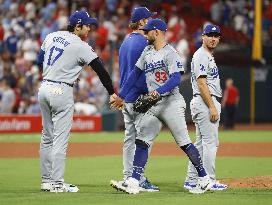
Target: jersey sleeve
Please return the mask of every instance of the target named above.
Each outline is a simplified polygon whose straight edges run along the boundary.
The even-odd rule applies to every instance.
[[[41,50],[45,51],[45,40],[44,40],[40,48]]]
[[[168,66],[169,72],[170,75],[177,72],[184,72],[184,69],[182,64],[182,60],[179,54],[174,50],[170,50],[172,51],[167,53],[169,54],[166,55],[166,61]]]
[[[144,65],[145,59],[144,59],[146,55],[146,53],[149,48],[148,45],[143,51],[141,54],[141,55],[135,65],[137,65],[135,66],[142,70],[146,69],[144,67]]]
[[[196,79],[200,77],[201,76],[207,76],[207,72],[208,68],[209,60],[208,56],[202,56],[198,55],[193,58],[193,65],[192,65],[193,67],[196,78]]]
[[[46,51],[46,42],[47,42],[50,35],[48,34],[44,40],[40,48],[41,50]]]
[[[84,42],[83,44],[80,44],[79,51],[79,55],[78,53],[79,58],[79,62],[83,64],[87,65],[92,61],[98,57],[98,56],[92,48],[92,47],[88,45],[88,44]]]

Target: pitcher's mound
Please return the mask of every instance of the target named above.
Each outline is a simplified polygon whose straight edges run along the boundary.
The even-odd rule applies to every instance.
[[[225,184],[229,185],[230,188],[272,188],[272,176],[256,176],[258,177],[254,177],[235,179],[224,179],[220,180],[220,182]]]

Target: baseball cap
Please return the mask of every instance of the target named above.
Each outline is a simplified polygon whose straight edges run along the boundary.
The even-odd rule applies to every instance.
[[[69,24],[75,26],[77,24],[85,25],[89,25],[93,24],[97,25],[98,23],[96,18],[91,18],[87,12],[85,11],[76,11],[70,16],[69,20]]]
[[[165,31],[167,30],[167,26],[165,22],[162,20],[158,18],[154,19],[152,19],[148,21],[148,23],[140,30],[148,31],[155,30],[159,29],[157,30]]]
[[[135,23],[136,22],[140,21],[140,20],[152,17],[156,15],[157,13],[158,12],[153,12],[149,11],[146,7],[137,7],[133,9],[131,16],[131,22]]]
[[[219,26],[214,25],[210,24],[206,26],[203,31],[202,35],[206,35],[210,33],[216,33],[220,35],[221,35]]]

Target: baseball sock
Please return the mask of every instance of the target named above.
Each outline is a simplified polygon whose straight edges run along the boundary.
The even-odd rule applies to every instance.
[[[147,162],[148,154],[148,146],[142,141],[138,140],[138,142],[136,139],[136,148],[134,157],[133,168],[132,178],[134,178],[138,180],[140,180],[142,174],[143,174],[145,166]]]
[[[186,154],[189,158],[192,163],[196,169],[199,177],[203,177],[207,175],[207,174],[203,166],[203,164],[199,153],[195,146],[191,143],[188,144],[180,147]]]

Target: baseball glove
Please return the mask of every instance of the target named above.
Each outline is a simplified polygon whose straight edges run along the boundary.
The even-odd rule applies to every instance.
[[[141,113],[145,113],[153,106],[159,101],[161,100],[161,96],[156,91],[156,95],[155,93],[151,93],[149,94],[143,95],[139,98],[137,100],[134,104],[133,106],[133,110],[136,112]]]

